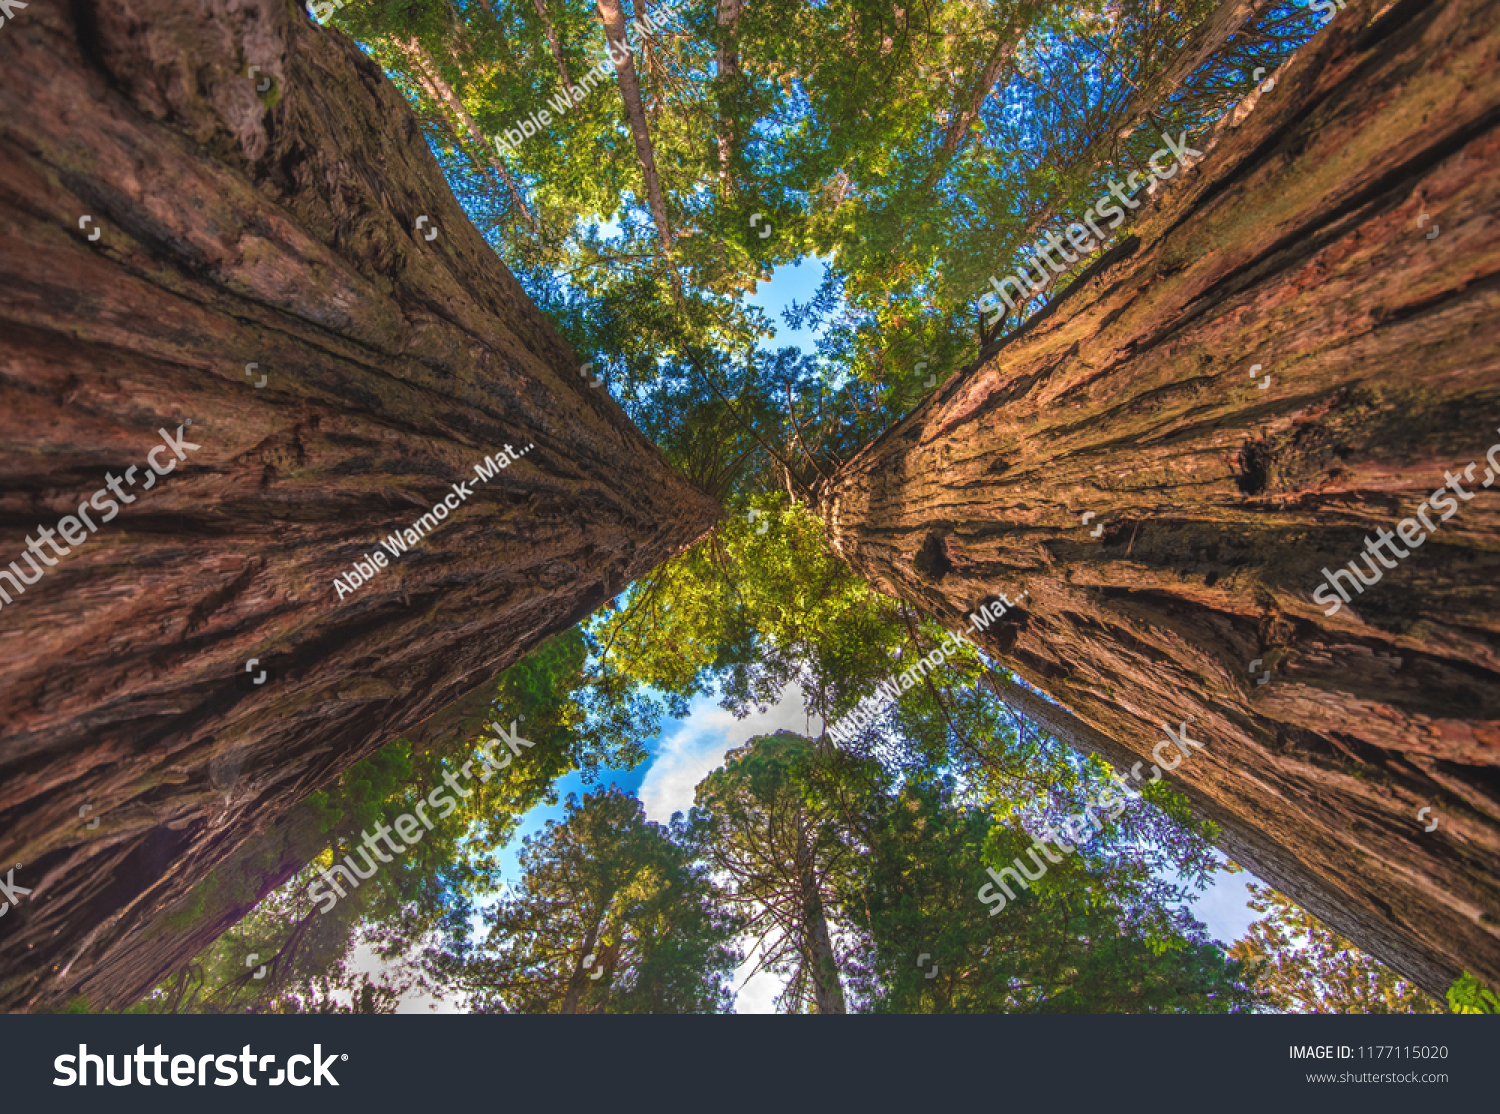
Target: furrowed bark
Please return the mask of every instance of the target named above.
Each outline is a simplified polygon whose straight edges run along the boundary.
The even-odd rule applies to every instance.
[[[354,763],[479,685],[704,533],[719,513],[712,501],[680,480],[610,398],[579,375],[578,362],[460,210],[397,89],[341,34],[317,27],[293,4],[266,0],[226,7],[211,0],[32,5],[0,38],[6,94],[29,109],[6,117],[0,137],[0,317],[6,342],[0,357],[0,556],[20,555],[38,524],[52,527],[114,474],[143,469],[163,427],[201,445],[69,555],[0,609],[0,851],[32,894],[10,911],[0,936],[0,1008],[17,1009],[89,975],[257,832]],[[459,508],[409,551],[341,598],[333,580],[451,494]],[[509,443],[521,456],[485,483],[474,466]]]
[[[1024,605],[975,638],[1001,663],[1061,702],[1081,721],[1145,759],[1167,725],[1189,720],[1206,747],[1181,764],[1174,781],[1226,828],[1257,872],[1424,989],[1440,996],[1463,969],[1500,984],[1500,656],[1494,568],[1500,543],[1500,484],[1482,490],[1485,452],[1500,442],[1500,228],[1500,86],[1493,0],[1381,5],[1356,0],[1282,70],[1271,93],[1254,93],[1204,141],[1187,137],[1205,156],[1146,201],[1138,222],[1070,289],[846,465],[820,500],[831,543],[861,575],[957,628],[976,606],[1003,593]],[[1473,497],[1402,560],[1330,617],[1311,593],[1365,549],[1365,538],[1408,518],[1470,461]]]
[[[68,977],[51,981],[38,1003],[58,1010],[81,996],[93,1010],[123,1010],[135,1004],[197,956],[311,862],[341,834],[323,829],[324,809],[309,801],[300,801],[245,840],[221,857],[224,847],[216,842],[203,843],[202,852],[213,863],[210,878],[172,905],[158,910],[139,930],[116,940],[87,965],[75,965]],[[417,749],[429,749],[489,709],[495,688],[487,682],[403,735]],[[211,763],[210,780],[231,799],[241,771],[220,765],[216,770]],[[352,827],[341,833],[346,839],[356,836]]]

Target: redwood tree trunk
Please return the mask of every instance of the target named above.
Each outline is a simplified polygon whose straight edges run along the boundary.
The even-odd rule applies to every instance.
[[[88,963],[75,964],[65,977],[52,979],[37,1003],[58,1010],[81,996],[93,1010],[122,1010],[135,1004],[177,972],[258,906],[267,895],[281,887],[341,836],[357,840],[355,824],[340,832],[326,830],[326,809],[305,799],[281,814],[214,864],[211,878],[172,905],[160,908],[137,932],[114,937],[90,955]],[[419,751],[440,745],[491,708],[495,686],[487,682],[403,735]]]
[[[0,555],[8,561],[126,468],[143,469],[163,427],[199,445],[148,491],[139,475],[132,502],[78,546],[0,609],[0,861],[18,864],[14,884],[29,888],[0,930],[0,1008],[18,1009],[112,956],[257,831],[387,741],[488,679],[705,532],[718,515],[713,502],[681,481],[603,389],[590,388],[575,358],[460,210],[399,93],[352,43],[285,2],[86,0],[67,5],[32,5],[0,34],[0,70],[13,111],[0,123],[0,475]],[[459,509],[349,596],[333,580],[452,493]],[[508,444],[521,456],[487,482],[476,482],[475,465]]]
[[[1169,723],[1204,744],[1171,777],[1226,828],[1226,848],[1378,957],[1438,995],[1463,968],[1500,985],[1500,660],[1495,551],[1500,544],[1500,485],[1481,489],[1486,450],[1500,443],[1500,226],[1500,76],[1496,2],[1403,0],[1372,21],[1376,0],[1354,0],[1276,79],[1192,145],[1206,155],[1144,203],[1136,227],[1070,290],[847,464],[821,500],[831,542],[858,572],[956,628],[976,606],[1003,593],[1023,605],[977,639],[993,657],[1070,708],[1082,722],[1146,760]],[[1329,617],[1311,594],[1382,528],[1392,529],[1472,460],[1471,498],[1379,582]]]

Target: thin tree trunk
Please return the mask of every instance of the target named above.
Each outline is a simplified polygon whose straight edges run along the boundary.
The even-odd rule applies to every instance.
[[[591,977],[603,970],[598,978],[603,979],[611,974],[619,951],[618,945],[606,944],[601,947],[599,941],[608,935],[608,909],[615,895],[612,891],[600,906],[601,912],[599,919],[591,926],[570,978],[559,1013],[564,1014],[578,1014],[582,992],[589,981],[598,981]],[[584,962],[591,957],[595,960],[586,967]]]
[[[105,524],[96,499],[86,541],[0,608],[0,858],[20,864],[15,883],[32,889],[0,932],[0,1008],[25,1008],[63,965],[75,979],[195,888],[227,854],[362,758],[496,674],[706,532],[718,510],[677,477],[604,390],[590,390],[574,354],[533,305],[453,199],[406,103],[352,42],[277,0],[240,5],[231,34],[212,3],[83,2],[32,9],[0,38],[0,65],[13,98],[33,108],[8,116],[0,146],[0,318],[8,349],[0,393],[0,554],[22,554],[28,533],[74,513],[110,474],[135,476],[133,499]],[[410,526],[448,496],[444,521],[381,569],[379,539]],[[181,436],[172,473],[144,488],[148,454]],[[482,483],[474,467],[510,444],[518,459]],[[348,593],[334,586],[359,561],[374,573]],[[240,778],[226,808],[222,771],[230,751]]]
[[[545,0],[533,0],[536,12],[541,21],[566,92],[573,103],[577,105],[579,98],[574,92],[573,83],[567,68],[565,58],[561,49],[560,42],[546,9]]]
[[[978,637],[989,653],[1145,762],[1168,726],[1189,722],[1196,749],[1172,777],[1236,830],[1260,834],[1261,861],[1246,862],[1377,957],[1439,992],[1464,969],[1500,984],[1500,778],[1500,631],[1491,556],[1500,542],[1500,505],[1483,489],[1407,557],[1330,617],[1323,576],[1365,551],[1365,540],[1430,506],[1431,494],[1500,441],[1492,415],[1500,411],[1500,243],[1489,216],[1500,208],[1500,76],[1495,0],[1397,4],[1373,21],[1377,0],[1357,0],[1288,64],[1271,94],[1254,93],[1208,137],[1188,137],[1206,156],[1145,202],[1137,226],[1057,300],[847,464],[820,500],[831,544],[862,575],[953,627],[1001,591],[1022,605]]]
[[[619,59],[616,64],[621,92],[639,164],[647,191],[649,207],[653,217],[672,279],[674,292],[681,297],[681,282],[676,270],[673,237],[641,97],[639,83],[633,60],[628,50],[625,17],[619,0],[596,0],[596,8],[604,28],[611,57]]]
[[[1028,3],[1018,3],[1014,7],[1010,18],[999,32],[989,58],[966,102],[952,119],[942,141],[939,158],[939,166],[957,152],[966,138],[970,127],[995,87],[1001,75],[1009,71],[1020,44],[1020,29],[1028,20],[1036,5]]]
[[[1196,27],[1181,48],[1154,77],[1140,87],[1104,131],[1111,143],[1111,152],[1141,124],[1151,112],[1168,101],[1194,72],[1220,49],[1251,20],[1271,4],[1271,0],[1224,0],[1211,15]]]
[[[485,163],[499,174],[512,199],[535,235],[540,235],[540,228],[519,190],[459,97],[443,78],[437,65],[419,41],[413,37],[400,44],[417,72],[423,77],[438,103],[446,106],[476,149],[483,152]]]
[[[594,955],[601,925],[596,923],[591,928],[574,965],[559,1011],[563,1015],[577,1015],[580,997],[589,968],[583,964]]]
[[[734,192],[733,167],[738,153],[739,141],[733,110],[736,94],[742,83],[737,41],[738,24],[742,13],[744,0],[716,0],[716,24],[723,37],[716,50],[717,147],[721,199],[728,199]]]
[[[799,818],[798,874],[801,890],[804,936],[808,950],[805,962],[813,985],[815,1005],[819,1014],[842,1014],[847,1013],[834,951],[815,870],[812,853],[807,841],[805,826]]]

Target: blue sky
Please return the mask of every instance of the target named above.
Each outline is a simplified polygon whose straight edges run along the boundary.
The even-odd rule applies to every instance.
[[[822,732],[822,720],[805,716],[800,690],[790,686],[775,706],[740,720],[718,705],[716,697],[698,697],[691,701],[687,718],[667,721],[659,735],[648,744],[649,760],[633,770],[603,770],[594,784],[586,786],[577,771],[557,781],[557,805],[536,807],[523,817],[514,840],[498,857],[503,877],[512,884],[519,876],[518,856],[522,838],[540,831],[548,820],[562,820],[568,794],[584,795],[611,783],[640,797],[649,820],[666,823],[674,812],[690,808],[696,783],[722,763],[724,754],[755,736],[783,729],[814,736]],[[797,346],[810,353],[816,336],[808,330],[791,330],[779,316],[789,301],[807,302],[823,280],[823,264],[812,258],[799,263],[780,266],[747,301],[766,310],[776,323],[777,336],[762,348]],[[1240,938],[1255,914],[1246,907],[1248,874],[1218,874],[1192,907],[1196,917],[1207,924],[1210,935],[1227,945]],[[747,979],[754,957],[736,973],[737,1013],[771,1013],[781,986],[780,978],[762,973]],[[400,1012],[456,1012],[452,1004],[413,996],[404,1001]]]
[[[762,342],[761,347],[766,350],[794,346],[813,354],[817,334],[815,330],[790,328],[780,317],[782,311],[792,302],[804,304],[810,301],[817,291],[824,278],[824,265],[817,258],[806,258],[798,262],[779,266],[773,270],[771,281],[759,284],[756,293],[743,298],[746,303],[762,308],[775,321],[776,335],[772,343]]]

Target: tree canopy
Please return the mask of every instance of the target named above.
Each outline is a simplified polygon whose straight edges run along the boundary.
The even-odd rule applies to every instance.
[[[1233,107],[1317,28],[1296,3],[1251,4],[1248,21],[1223,34],[1217,0],[945,1],[912,9],[864,2],[741,2],[375,0],[313,6],[314,17],[352,36],[402,90],[465,210],[606,389],[679,472],[727,508],[715,531],[499,677],[457,732],[422,752],[399,739],[308,804],[329,848],[150,1000],[151,1009],[389,1012],[401,996],[423,990],[479,1012],[727,1012],[742,963],[776,974],[787,1012],[1242,1012],[1254,1009],[1424,1012],[1432,1003],[1272,892],[1259,894],[1267,919],[1227,953],[1185,907],[1219,867],[1208,843],[1214,832],[1165,781],[1153,780],[996,915],[977,895],[992,873],[1038,848],[1037,837],[1115,784],[1107,761],[1082,755],[1006,700],[1022,683],[907,604],[866,583],[827,545],[810,497],[834,470],[905,414],[946,375],[1087,271],[1106,249],[1080,256],[1002,315],[993,285],[1149,160],[1166,135],[1195,134]],[[701,781],[689,815],[654,824],[634,797],[610,785],[567,801],[563,819],[524,839],[518,883],[502,889],[497,861],[530,809],[557,802],[556,784],[572,774],[591,784],[646,760],[665,720],[712,694],[739,718],[763,711],[790,688],[822,727],[868,713],[838,744],[827,733],[758,735]],[[376,823],[393,823],[511,722],[535,745],[475,790],[421,842],[324,914],[306,891]],[[824,272],[815,297],[786,311],[785,324],[817,330],[815,351],[770,347],[772,320],[746,300],[779,266],[806,260]],[[916,669],[921,679],[882,702],[880,688]],[[362,949],[382,960],[383,981],[371,981]],[[999,609],[1007,585],[972,606]]]

